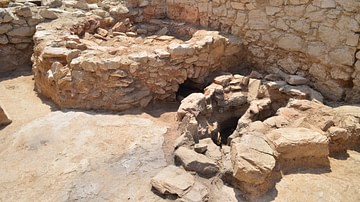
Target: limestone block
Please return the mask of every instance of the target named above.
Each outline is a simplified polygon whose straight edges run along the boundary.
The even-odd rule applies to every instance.
[[[2,18],[2,22],[5,23],[6,23],[10,22],[14,20],[14,17],[6,10],[2,8],[0,8],[0,14]]]
[[[342,97],[345,91],[336,81],[332,80],[327,80],[323,82],[315,82],[314,87],[319,90],[324,96],[325,97],[332,100],[340,100]]]
[[[280,88],[279,91],[291,97],[299,99],[306,99],[313,100],[313,99],[323,102],[323,96],[318,92],[306,85],[294,86],[289,85],[285,85],[285,86]]]
[[[279,157],[283,159],[290,159],[288,160],[299,158],[310,157],[308,158],[317,157],[327,157],[329,153],[328,146],[328,140],[326,136],[312,130],[305,128],[281,128],[272,131],[266,135],[269,140],[274,146],[277,152],[279,153]]]
[[[245,4],[244,3],[236,2],[231,2],[231,6],[233,9],[240,10],[245,10]]]
[[[21,6],[23,7],[17,7],[15,10],[16,15],[24,17],[30,17],[32,16],[32,12],[30,8],[31,7],[25,7]]]
[[[352,66],[354,63],[356,48],[354,47],[344,47],[342,48],[338,48],[334,50],[332,50],[329,54],[331,60],[334,64],[341,65],[345,65]]]
[[[310,1],[308,0],[291,0],[289,1],[290,5],[299,5],[306,4]]]
[[[31,37],[18,37],[8,36],[9,43],[17,44],[22,43],[31,43],[32,41]]]
[[[196,116],[203,112],[206,108],[205,95],[201,93],[193,93],[191,94],[182,100],[178,110],[177,113],[178,120],[181,120],[183,116],[187,113],[190,113]]]
[[[222,5],[218,7],[213,7],[212,11],[213,15],[220,17],[224,17],[227,16],[227,10],[225,5]]]
[[[0,107],[0,126],[2,126],[10,124],[12,122],[9,118],[6,112],[6,111],[3,110],[1,106]]]
[[[333,67],[330,72],[331,77],[335,79],[345,80],[346,81],[351,79],[352,73],[353,73],[352,68],[348,67],[349,68],[343,67]]]
[[[314,63],[310,68],[309,71],[310,75],[314,77],[319,80],[325,80],[327,76],[327,67],[323,65]]]
[[[276,160],[274,156],[274,151],[267,142],[263,134],[256,132],[247,132],[249,133],[243,134],[240,138],[236,138],[231,141],[231,159],[233,166],[233,174],[234,178],[238,181],[238,185],[246,191],[254,195],[263,193],[267,191],[272,185],[274,183],[271,179],[276,165]]]
[[[194,171],[200,175],[206,177],[210,177],[214,176],[219,172],[219,168],[215,161],[205,156],[194,151],[184,147],[180,147],[174,153],[176,161],[180,163],[184,166],[185,169],[190,171]]]
[[[158,191],[163,194],[169,193],[178,195],[179,197],[183,197],[193,186],[195,182],[194,178],[193,176],[182,169],[172,165],[169,165],[158,173],[156,176],[151,179],[151,185]]]
[[[33,36],[35,32],[35,27],[21,26],[23,27],[19,27],[15,28],[8,32],[7,33],[8,36],[22,37]]]
[[[288,84],[293,85],[302,85],[307,84],[308,80],[305,78],[301,76],[297,75],[290,75],[286,80]]]
[[[47,9],[43,9],[39,11],[39,15],[46,19],[54,19],[58,18],[57,14],[53,11]]]
[[[272,16],[281,11],[281,8],[277,7],[269,6],[268,5],[265,9],[266,14]]]
[[[313,3],[313,4],[322,8],[335,8],[336,6],[336,4],[334,0],[315,0]]]
[[[206,152],[205,150],[204,154],[211,159],[218,161],[220,161],[222,157],[222,154],[219,146],[216,145],[211,138],[206,138],[199,140],[199,144],[202,145],[206,145]]]
[[[328,135],[332,141],[341,140],[347,140],[350,136],[350,134],[348,134],[347,130],[342,128],[336,127],[330,127],[328,130]]]
[[[244,26],[244,25],[246,21],[246,17],[247,15],[245,13],[241,12],[237,12],[237,15],[235,20],[235,24],[239,26]]]
[[[359,32],[360,30],[360,26],[359,24],[353,17],[345,15],[342,15],[338,21],[335,26],[341,30],[349,30],[355,32]]]
[[[6,35],[2,34],[0,36],[0,44],[4,45],[8,43],[9,41]]]
[[[210,200],[208,199],[209,195],[209,192],[206,186],[205,186],[201,183],[197,181],[196,181],[194,185],[189,192],[188,192],[179,200],[182,202],[204,202]]]
[[[294,61],[292,57],[286,57],[288,58],[284,58],[277,61],[277,63],[282,69],[283,70],[287,72],[287,73],[294,74],[296,73],[299,67],[299,64],[295,61]]]
[[[187,44],[179,44],[173,43],[168,46],[169,50],[170,53],[172,57],[179,57],[188,55],[192,55],[194,53],[194,49],[191,45]]]
[[[228,86],[230,82],[233,78],[233,75],[222,75],[214,78],[214,83],[217,84],[222,85],[224,87]]]
[[[307,47],[307,51],[311,56],[319,58],[324,56],[326,54],[327,50],[327,48],[325,44],[321,42],[310,42]]]
[[[354,33],[348,33],[346,39],[347,37],[346,41],[346,45],[353,46],[355,47],[358,46],[359,42],[359,35]]]
[[[86,1],[82,0],[80,0],[73,3],[75,4],[72,4],[72,7],[77,8],[83,10],[89,10],[89,6]]]
[[[261,80],[255,79],[251,79],[249,80],[248,89],[248,101],[251,101],[256,99],[259,93],[259,89],[261,84]]]
[[[319,28],[318,33],[321,40],[322,41],[326,44],[331,47],[334,47],[339,44],[342,38],[342,37],[337,29],[332,28],[325,25],[321,25]]]
[[[72,53],[72,50],[66,48],[60,47],[52,47],[46,46],[48,47],[45,47],[42,53],[42,57],[45,58],[64,58],[64,60],[71,51]]]
[[[47,6],[51,8],[55,8],[63,6],[62,5],[62,1],[60,0],[41,0],[43,6]]]
[[[279,6],[283,5],[285,0],[269,0],[270,5],[273,6]]]
[[[304,14],[306,6],[304,5],[300,5],[296,6],[285,6],[284,9],[285,13],[289,16],[293,16],[300,17]]]
[[[6,33],[13,28],[11,24],[0,24],[0,34],[2,34]]]
[[[249,19],[248,25],[250,29],[259,30],[264,29],[268,29],[269,25],[269,24],[266,13],[260,10],[251,10],[248,15],[249,15],[248,19]]]
[[[286,36],[281,37],[277,43],[277,45],[281,48],[286,49],[284,50],[295,51],[302,51],[303,49],[304,44],[304,40],[302,38],[295,35],[289,34],[284,35]]]
[[[29,26],[35,26],[44,21],[44,18],[40,16],[34,16],[31,18],[27,19],[27,22]]]

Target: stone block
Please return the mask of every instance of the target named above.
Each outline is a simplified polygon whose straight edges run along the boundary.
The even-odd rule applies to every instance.
[[[9,118],[6,112],[7,111],[3,111],[5,110],[0,106],[0,126],[4,126],[10,124],[12,122]]]
[[[7,44],[9,41],[6,35],[2,34],[0,36],[0,44],[3,45]]]
[[[194,171],[200,175],[200,176],[207,177],[212,177],[216,175],[219,171],[220,170],[218,166],[215,161],[205,156],[187,148],[183,147],[179,147],[174,153],[176,162],[180,163],[186,170],[190,171]]]
[[[264,135],[260,133],[256,132],[249,132],[242,135],[242,137],[233,139],[231,142],[231,159],[233,167],[233,175],[237,182],[237,186],[238,186],[246,192],[252,195],[260,195],[266,191],[273,186],[274,182],[272,178],[274,176],[276,161],[273,150],[267,142]]]
[[[179,196],[179,197],[183,197],[193,186],[195,182],[194,178],[193,176],[182,169],[172,165],[169,165],[158,173],[155,177],[152,178],[150,184],[151,182],[152,188],[153,187],[162,194],[175,194]]]
[[[267,134],[266,135],[270,142],[273,146],[278,154],[278,157],[281,163],[281,168],[285,170],[294,168],[299,167],[325,167],[329,166],[328,157],[329,151],[328,142],[328,138],[324,135],[318,132],[305,128],[298,127],[300,128],[282,128],[274,130]]]
[[[23,37],[32,37],[34,35],[35,31],[35,27],[21,26],[23,27],[17,27],[8,32],[7,33],[8,36]]]
[[[0,24],[0,34],[2,34],[6,33],[13,28],[11,24]]]

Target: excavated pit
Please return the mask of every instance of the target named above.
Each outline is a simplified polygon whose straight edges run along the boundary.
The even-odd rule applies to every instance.
[[[352,127],[346,126],[342,120],[348,115],[339,115],[334,119],[335,110],[322,104],[323,96],[305,84],[306,80],[297,76],[288,75],[284,78],[272,75],[263,76],[255,71],[248,76],[227,73],[214,78],[213,83],[206,87],[203,93],[192,93],[182,101],[177,114],[177,118],[182,135],[177,142],[175,156],[185,169],[197,172],[200,176],[208,169],[207,165],[212,163],[213,169],[219,168],[222,179],[243,191],[250,197],[257,197],[267,192],[277,181],[281,179],[281,175],[303,168],[322,168],[324,173],[331,171],[328,157],[336,152],[343,152],[354,146],[348,141],[359,137]],[[199,153],[204,154],[203,158],[190,156],[191,151],[195,156]],[[203,170],[199,169],[201,162],[205,162]],[[302,80],[295,85],[293,79]],[[354,125],[357,119],[349,118],[354,121],[349,125]],[[191,167],[194,164],[199,164],[198,168]]]

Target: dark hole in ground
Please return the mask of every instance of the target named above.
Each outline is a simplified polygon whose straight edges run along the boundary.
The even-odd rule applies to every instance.
[[[231,117],[220,123],[219,124],[220,134],[221,140],[221,144],[227,145],[228,143],[228,137],[235,131],[237,127],[238,121],[240,117]],[[220,142],[217,143],[220,144]]]
[[[182,100],[189,95],[193,93],[203,93],[205,87],[204,84],[195,83],[189,79],[184,82],[184,83],[179,85],[179,88],[176,94],[176,97],[177,101],[181,101]]]

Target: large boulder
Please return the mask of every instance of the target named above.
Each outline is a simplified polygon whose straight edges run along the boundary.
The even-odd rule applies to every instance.
[[[175,159],[177,163],[179,163],[184,166],[185,169],[190,171],[194,171],[200,175],[200,176],[207,177],[211,177],[216,175],[219,171],[220,170],[218,166],[215,161],[211,159],[204,155],[198,153],[193,150],[189,149],[185,147],[179,147],[175,152]]]
[[[231,159],[233,166],[233,176],[236,181],[235,185],[240,187],[243,190],[253,196],[260,195],[264,193],[273,186],[275,177],[276,175],[275,171],[276,161],[273,149],[270,146],[267,142],[264,134],[256,132],[250,132],[242,135],[241,137],[233,139],[231,142]]]
[[[12,122],[8,117],[7,113],[3,110],[1,106],[0,107],[0,126],[2,126],[10,124]]]
[[[267,134],[266,135],[278,154],[278,156],[280,163],[281,169],[285,170],[294,168],[303,167],[325,167],[329,166],[328,155],[329,155],[328,138],[324,135],[311,129],[301,128],[282,128],[274,130]]]
[[[156,176],[151,179],[151,183],[152,187],[162,194],[175,194],[179,196],[179,197],[183,197],[192,187],[195,183],[194,176],[193,176],[182,169],[173,165],[169,165],[158,173]]]

